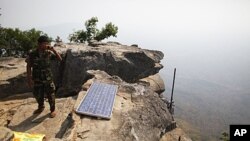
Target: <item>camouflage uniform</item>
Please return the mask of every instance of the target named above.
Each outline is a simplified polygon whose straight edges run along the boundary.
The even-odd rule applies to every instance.
[[[46,93],[47,95],[48,101],[50,105],[50,110],[52,113],[55,109],[55,87],[52,76],[52,72],[50,66],[50,60],[55,56],[52,52],[48,50],[42,51],[35,50],[31,52],[30,52],[26,60],[26,62],[29,62],[32,68],[32,78],[34,82],[33,94],[38,104],[38,108],[44,108],[44,99]]]

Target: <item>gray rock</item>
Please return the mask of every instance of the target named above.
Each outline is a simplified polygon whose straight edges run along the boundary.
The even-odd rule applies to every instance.
[[[0,59],[0,98],[3,98],[14,94],[23,93],[30,91],[31,91],[28,86],[26,80],[27,82],[26,75],[26,64],[24,60],[26,59],[22,58],[6,57],[5,57],[1,58]]]
[[[89,42],[89,46],[96,47],[106,45],[108,44],[104,42],[99,42],[96,40],[90,40]]]
[[[0,141],[11,141],[13,139],[14,135],[14,133],[9,129],[5,127],[0,127]]]
[[[168,112],[166,104],[160,99],[158,94],[153,91],[146,85],[139,83],[127,83],[123,81],[117,77],[113,77],[104,72],[99,70],[95,71],[94,70],[87,72],[94,76],[94,77],[86,82],[83,86],[83,88],[88,88],[93,81],[98,81],[115,84],[119,86],[119,89],[115,101],[111,119],[109,120],[105,120],[87,116],[75,114],[73,114],[73,119],[75,123],[71,131],[72,132],[63,138],[67,140],[71,138],[74,134],[77,137],[73,139],[77,141],[84,140],[84,141],[101,140],[131,140],[156,141],[160,140],[161,136],[165,131],[166,127],[167,127],[173,122],[172,115]],[[78,96],[77,101],[75,107],[76,108],[79,103],[82,99],[86,93],[86,91],[81,91]]]
[[[140,79],[158,73],[163,67],[160,63],[160,61],[164,56],[162,52],[156,51],[146,50],[135,47],[127,46],[118,44],[110,43],[105,43],[105,44],[95,47],[94,48],[86,45],[77,45],[75,44],[67,45],[67,48],[63,49],[61,48],[57,50],[64,56],[64,60],[61,64],[55,63],[53,64],[54,68],[53,72],[54,72],[55,79],[58,87],[60,87],[57,93],[58,96],[65,96],[75,94],[79,92],[81,84],[87,81],[91,76],[86,73],[89,70],[103,70],[109,74],[119,76],[123,80],[127,82],[136,82]]]
[[[139,80],[141,81],[149,83],[151,89],[157,93],[160,94],[164,92],[165,90],[165,85],[163,80],[159,74],[154,74],[156,75],[152,75],[145,78]]]
[[[192,141],[192,140],[181,128],[177,127],[177,128],[171,131],[166,133],[161,139],[160,141],[180,141],[178,140],[183,141]]]
[[[137,44],[133,44],[130,46],[137,47],[139,46]]]
[[[127,82],[136,82],[140,79],[153,75],[159,72],[163,67],[160,62],[163,57],[163,53],[159,51],[147,50],[136,47],[128,46],[113,42],[104,43],[100,42],[94,42],[92,43],[96,43],[96,47],[88,46],[84,44],[63,44],[67,47],[63,48],[57,47],[54,48],[63,56],[63,61],[59,62],[58,60],[52,61],[52,70],[57,89],[57,97],[63,97],[75,95],[80,91],[82,84],[92,77],[86,72],[89,70],[102,70],[113,76],[115,75],[120,77],[123,80]],[[12,69],[16,76],[9,77],[4,79],[0,81],[0,98],[3,98],[11,94],[24,93],[32,90],[27,87],[26,72],[26,64],[23,59],[9,58],[4,58],[0,60],[1,71],[2,70],[7,68]],[[10,70],[4,71],[10,74]],[[10,66],[5,64],[14,64]]]
[[[23,103],[27,103],[20,106],[19,106],[7,127],[15,131],[31,133],[45,134],[46,135],[46,139],[55,138],[61,138],[68,129],[75,122],[72,121],[72,117],[71,115],[73,107],[74,107],[75,99],[74,97],[70,97],[68,98],[56,99],[56,112],[57,114],[55,118],[50,118],[50,112],[48,102],[45,102],[45,110],[40,114],[33,115],[33,111],[37,109],[37,104],[33,97],[33,102],[29,102],[23,99]]]

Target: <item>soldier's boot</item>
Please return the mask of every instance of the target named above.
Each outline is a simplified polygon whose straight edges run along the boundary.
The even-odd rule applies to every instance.
[[[56,112],[54,111],[50,113],[50,117],[53,118],[56,116]]]

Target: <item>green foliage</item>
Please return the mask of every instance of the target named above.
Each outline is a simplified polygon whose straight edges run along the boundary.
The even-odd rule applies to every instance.
[[[229,134],[225,132],[224,131],[221,135],[220,140],[223,141],[229,141]]]
[[[106,23],[105,28],[101,28],[103,29],[99,32],[98,33],[96,37],[94,39],[98,41],[100,41],[106,38],[111,36],[116,37],[116,35],[118,31],[118,27],[117,27],[113,24],[111,22],[107,24]]]
[[[5,50],[6,51],[5,56],[22,56],[26,54],[30,50],[37,47],[37,39],[38,39],[40,35],[44,35],[45,34],[41,31],[33,29],[35,28],[29,30],[23,31],[17,28],[14,29],[10,28],[0,28],[0,49],[1,51]],[[2,55],[2,52],[0,52],[0,55]]]
[[[78,42],[82,43],[86,41],[95,40],[100,41],[107,38],[111,36],[116,37],[116,35],[118,31],[118,27],[111,23],[111,22],[106,24],[104,28],[101,29],[101,31],[97,29],[97,25],[98,19],[97,17],[92,17],[92,18],[86,21],[85,24],[86,31],[84,30],[80,30],[75,32],[69,36],[70,43],[71,42]]]
[[[89,41],[95,38],[96,35],[99,31],[96,26],[97,26],[98,18],[96,17],[92,17],[91,19],[86,21],[85,23],[86,31],[86,37],[87,41]]]

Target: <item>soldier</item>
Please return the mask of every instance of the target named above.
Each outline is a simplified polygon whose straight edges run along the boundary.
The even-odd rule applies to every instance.
[[[50,111],[51,111],[50,115],[52,119],[54,117],[56,116],[55,107],[55,87],[52,76],[52,72],[50,66],[50,60],[54,57],[55,59],[55,57],[61,61],[62,61],[62,59],[60,55],[55,51],[53,47],[51,47],[49,41],[48,37],[43,35],[39,37],[38,42],[38,48],[35,50],[30,52],[27,57],[26,59],[27,67],[27,74],[28,84],[31,89],[33,86],[33,94],[38,104],[38,109],[34,111],[33,115],[34,114],[37,114],[42,112],[44,109],[44,98],[46,93],[47,95],[48,100],[50,107]]]

